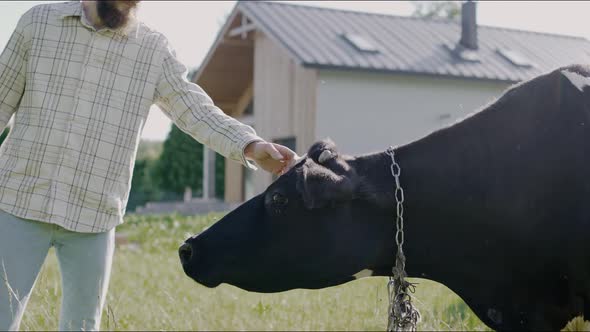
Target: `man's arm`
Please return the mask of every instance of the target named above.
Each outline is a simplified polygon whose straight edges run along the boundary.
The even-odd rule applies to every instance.
[[[223,113],[214,103],[202,88],[186,79],[187,68],[178,61],[173,50],[168,48],[163,64],[163,70],[157,86],[155,102],[163,111],[180,129],[227,158],[237,161],[252,169],[257,169],[248,159],[253,159],[265,170],[275,173],[279,173],[289,167],[297,156],[294,152],[282,146],[266,142],[255,133],[254,129]]]
[[[25,35],[25,25],[28,20],[26,13],[19,21],[0,57],[0,132],[5,128],[12,115],[18,108],[25,89],[25,75],[28,51]]]

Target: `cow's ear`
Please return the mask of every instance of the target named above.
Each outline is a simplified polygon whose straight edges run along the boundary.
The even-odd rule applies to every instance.
[[[327,138],[327,139],[322,140],[315,143],[309,148],[307,155],[310,158],[315,162],[321,164],[325,164],[327,161],[338,158],[338,154],[335,143],[331,139]]]
[[[309,159],[302,167],[298,169],[298,175],[296,187],[302,197],[305,206],[309,209],[320,208],[333,205],[344,202],[349,201],[353,198],[354,190],[353,181],[345,175],[338,175],[328,168],[321,166]]]

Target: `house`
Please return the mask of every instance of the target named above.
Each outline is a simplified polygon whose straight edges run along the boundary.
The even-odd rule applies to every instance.
[[[289,146],[301,154],[316,140],[330,136],[344,153],[355,154],[379,150],[413,141],[478,109],[501,94],[509,85],[549,71],[561,65],[588,62],[590,58],[590,42],[583,38],[476,25],[476,4],[470,1],[463,4],[461,22],[438,19],[427,19],[338,10],[273,2],[245,1],[238,3],[226,22],[193,80],[207,91],[217,105],[230,115],[254,127],[261,137]],[[225,163],[225,201],[240,202],[264,190],[274,179],[265,172],[251,172],[236,163]]]

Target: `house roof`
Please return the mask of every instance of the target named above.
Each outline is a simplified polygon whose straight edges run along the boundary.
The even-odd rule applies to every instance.
[[[295,60],[306,67],[433,75],[514,82],[527,79],[569,63],[590,63],[590,42],[584,38],[477,25],[479,49],[475,53],[480,61],[474,62],[458,59],[446,45],[455,46],[461,35],[461,23],[449,20],[417,18],[322,8],[309,6],[257,1],[240,1],[236,8],[255,24],[257,28],[282,45]],[[377,51],[360,51],[342,36],[348,32],[359,36],[375,46]],[[506,49],[534,65],[530,67],[518,66],[497,51],[501,49]]]

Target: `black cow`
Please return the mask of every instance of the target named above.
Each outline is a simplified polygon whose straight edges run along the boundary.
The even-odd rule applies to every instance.
[[[590,318],[590,68],[578,65],[562,68],[511,87],[496,101],[462,121],[395,150],[397,162],[401,165],[401,184],[405,191],[405,251],[409,276],[431,279],[447,286],[459,295],[483,322],[495,330],[519,329],[557,330],[578,314]],[[266,191],[248,201],[198,236],[188,239],[179,250],[184,270],[191,278],[208,287],[228,283],[250,291],[276,292],[299,288],[316,289],[341,284],[365,275],[390,276],[396,250],[394,238],[395,218],[394,181],[390,171],[391,158],[384,152],[354,157],[339,155],[333,142],[323,141],[313,145],[304,159],[268,187]]]

